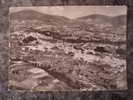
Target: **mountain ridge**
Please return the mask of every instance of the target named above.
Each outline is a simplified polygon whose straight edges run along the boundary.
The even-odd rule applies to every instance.
[[[10,20],[14,20],[12,19],[21,21],[26,20],[39,20],[40,21],[49,23],[50,22],[55,22],[53,21],[60,23],[58,24],[62,24],[67,23],[71,20],[63,16],[59,16],[53,15],[45,14],[32,10],[22,10],[24,11],[15,12],[10,14]]]

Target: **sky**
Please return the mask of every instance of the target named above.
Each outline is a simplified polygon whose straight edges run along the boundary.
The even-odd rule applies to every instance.
[[[64,16],[72,19],[80,17],[89,15],[94,14],[98,14],[112,16],[124,15],[127,14],[127,7],[125,6],[37,6],[35,7],[10,7],[10,11],[11,13],[13,12],[17,12],[23,10],[34,10],[42,13],[54,15]]]

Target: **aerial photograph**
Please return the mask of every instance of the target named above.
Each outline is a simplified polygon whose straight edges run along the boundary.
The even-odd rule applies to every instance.
[[[127,8],[124,6],[35,6],[31,7],[10,7],[9,12],[9,56],[8,79],[8,86],[9,90],[26,91],[103,91],[126,90],[127,88],[127,74],[126,51],[127,45],[126,41],[127,21]]]

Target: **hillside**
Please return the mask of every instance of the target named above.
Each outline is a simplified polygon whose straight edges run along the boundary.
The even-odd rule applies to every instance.
[[[100,24],[109,23],[115,27],[115,26],[119,27],[117,26],[125,25],[126,23],[126,16],[125,15],[121,15],[113,17],[104,15],[96,14],[92,14],[94,15],[84,16],[76,19],[84,21],[92,22],[96,24]]]
[[[54,20],[56,22],[54,23],[65,24],[63,23],[68,23],[69,19],[65,17],[61,16],[51,15],[41,13],[36,11],[30,10],[23,10],[23,11],[12,13],[11,12],[10,17],[11,21],[13,19],[21,21],[26,20],[36,20],[41,21],[46,23],[46,22],[50,24],[51,22],[52,24]]]

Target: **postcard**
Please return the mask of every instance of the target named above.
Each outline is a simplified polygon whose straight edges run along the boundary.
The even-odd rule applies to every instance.
[[[10,59],[10,65],[8,69],[9,82],[8,86],[10,90],[39,91],[98,91],[123,90],[127,89],[126,52],[126,44],[127,14],[127,8],[124,6],[38,6],[32,7],[10,7],[10,33],[9,37]]]

